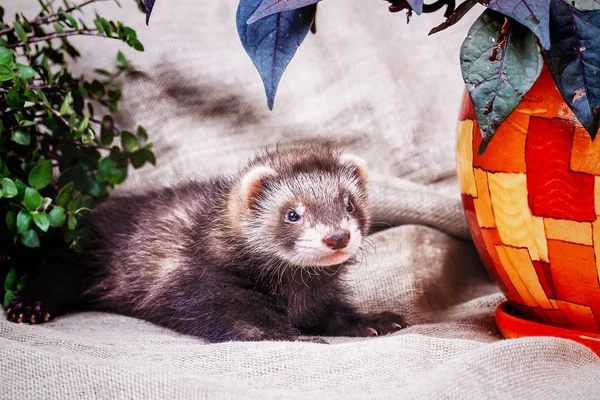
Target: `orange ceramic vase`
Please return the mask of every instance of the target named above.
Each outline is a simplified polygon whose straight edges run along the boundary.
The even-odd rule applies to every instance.
[[[588,134],[565,103],[548,70],[544,68],[540,77],[518,106],[499,128],[483,155],[476,154],[482,139],[470,98],[465,93],[458,125],[457,152],[457,170],[466,217],[474,242],[487,269],[508,300],[496,310],[496,322],[501,333],[508,338],[538,335],[564,337],[582,342],[600,354],[600,218],[600,139],[592,142]]]

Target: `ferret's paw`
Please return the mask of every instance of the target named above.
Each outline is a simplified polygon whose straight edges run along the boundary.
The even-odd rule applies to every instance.
[[[17,323],[22,323],[37,324],[49,321],[52,317],[50,313],[42,303],[38,301],[27,301],[21,296],[17,295],[11,302],[7,310],[7,316],[8,320]]]
[[[356,328],[357,336],[365,337],[386,335],[392,333],[409,326],[405,319],[405,318],[397,314],[390,312],[380,312],[382,313],[363,314]]]

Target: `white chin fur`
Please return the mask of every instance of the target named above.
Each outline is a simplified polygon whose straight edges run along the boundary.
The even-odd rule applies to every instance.
[[[286,254],[286,258],[291,262],[296,265],[304,267],[326,267],[340,264],[347,261],[355,255],[361,245],[362,239],[360,231],[356,222],[352,220],[341,223],[339,227],[350,230],[351,235],[350,240],[345,248],[337,250],[333,250],[326,246],[322,241],[325,236],[333,230],[331,227],[319,226],[307,228],[303,235],[297,241],[291,254]]]

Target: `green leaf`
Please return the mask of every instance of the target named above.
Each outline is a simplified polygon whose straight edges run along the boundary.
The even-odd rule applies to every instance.
[[[146,130],[143,126],[139,125],[137,129],[137,136],[139,148],[145,145],[147,143],[148,139],[148,134]]]
[[[3,193],[2,197],[8,198],[12,198],[16,196],[17,196],[18,192],[17,188],[14,182],[10,178],[4,177],[0,182],[1,186],[2,184]]]
[[[32,248],[36,248],[40,246],[40,243],[39,238],[35,230],[31,229],[21,234],[21,242],[26,246]]]
[[[57,22],[54,22],[53,25],[55,32],[60,34],[65,32],[61,24]]]
[[[66,19],[74,30],[78,30],[79,29],[77,21],[69,14],[67,13],[62,13],[62,17]]]
[[[67,207],[68,211],[70,211],[71,212],[76,210],[81,207],[82,202],[82,198],[81,194],[78,194],[74,199],[70,201]]]
[[[138,144],[137,138],[130,132],[126,131],[122,131],[121,134],[121,144],[123,148],[127,151],[131,152],[135,150]]]
[[[119,51],[117,55],[117,58],[118,62],[121,67],[126,67],[128,64],[128,62],[124,54],[120,51]]]
[[[10,231],[13,231],[16,227],[16,215],[14,212],[10,211],[9,211],[6,216],[6,225]]]
[[[73,194],[74,190],[74,186],[73,182],[69,182],[60,190],[56,198],[55,203],[62,208],[67,207],[68,203],[71,201]]]
[[[44,232],[48,230],[50,225],[50,221],[49,217],[46,213],[40,212],[35,212],[31,215],[33,215],[33,220],[38,227]]]
[[[11,290],[15,288],[17,281],[17,273],[15,269],[16,268],[11,268],[6,277],[4,283],[4,290]]]
[[[9,309],[7,308],[11,305],[10,304],[15,297],[15,295],[13,291],[11,290],[7,290],[4,297],[4,304],[3,304],[5,309]]]
[[[25,287],[27,279],[27,273],[26,273],[22,275],[17,284],[16,290],[18,291],[22,291]]]
[[[41,189],[45,187],[51,182],[52,178],[52,165],[50,160],[43,160],[38,163],[30,172],[28,178],[28,182],[31,187],[35,189]]]
[[[25,194],[23,203],[28,211],[34,211],[40,207],[42,203],[43,198],[38,191],[29,187],[25,189]]]
[[[19,69],[18,73],[17,73],[20,78],[24,79],[28,79],[33,77],[36,75],[36,71],[31,67],[26,65],[20,64],[16,64],[15,67]]]
[[[32,221],[32,217],[31,213],[26,210],[22,209],[18,214],[16,220],[17,230],[20,234],[30,229],[30,225]]]
[[[127,42],[128,45],[138,51],[144,51],[144,47],[142,43],[136,38],[130,38]]]
[[[13,69],[8,66],[4,65],[0,65],[0,82],[7,81],[14,78],[16,76],[13,70]]]
[[[487,9],[472,26],[461,48],[461,63],[462,75],[473,104],[483,139],[478,154],[483,153],[499,126],[516,107],[538,78],[542,70],[543,62],[540,48],[537,44],[533,33],[523,26],[512,20],[508,20],[501,14]]]
[[[84,119],[81,122],[78,127],[78,131],[82,132],[85,131],[88,126],[89,122],[89,116],[85,115]]]
[[[27,187],[21,180],[17,179],[16,181],[15,179],[15,185],[17,188],[17,193],[18,191],[17,198],[17,199],[22,200],[24,197],[26,187]]]
[[[13,60],[13,52],[10,50],[3,47],[0,47],[0,65],[10,66],[12,64]]]
[[[44,93],[38,88],[37,87],[35,91],[38,97],[43,103],[45,105],[48,107],[51,107],[51,105]]]
[[[2,120],[0,120],[0,133],[2,133],[4,129],[4,122],[3,124]]]
[[[62,115],[65,115],[69,110],[72,100],[72,93],[70,90],[65,97],[59,112],[61,116]]]
[[[52,209],[48,215],[49,217],[49,222],[51,226],[56,227],[61,227],[64,223],[66,219],[65,211],[62,207],[58,206],[57,206]]]
[[[15,21],[13,25],[16,33],[17,33],[17,35],[21,41],[26,43],[28,38],[27,37],[26,33],[22,26],[19,22]]]
[[[118,168],[112,158],[104,158],[99,164],[98,169],[97,178],[102,181],[107,181],[113,184],[120,184],[126,179],[127,175],[127,168]]]
[[[68,228],[71,229],[71,230],[76,228],[77,226],[77,221],[76,217],[72,214],[69,214],[68,219]]]
[[[12,140],[17,143],[21,145],[28,146],[30,143],[30,135],[28,132],[24,132],[19,130],[17,130],[13,132],[12,136]]]

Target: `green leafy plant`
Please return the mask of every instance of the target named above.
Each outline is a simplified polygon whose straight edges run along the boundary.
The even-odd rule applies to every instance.
[[[103,0],[89,0],[76,4],[65,0],[58,8],[53,0],[39,0],[41,8],[39,14],[31,18],[18,13],[12,21],[5,21],[4,10],[0,8],[0,279],[4,277],[4,307],[8,305],[17,290],[21,290],[26,283],[27,266],[11,264],[19,255],[40,247],[48,234],[61,234],[64,238],[64,245],[79,251],[85,241],[86,229],[79,226],[82,217],[86,216],[93,206],[127,178],[129,165],[139,169],[147,162],[155,165],[155,158],[145,129],[139,125],[135,133],[119,129],[112,115],[117,113],[122,94],[117,78],[135,71],[122,52],[118,53],[114,71],[97,69],[94,77],[75,77],[69,70],[67,62],[81,55],[68,39],[73,36],[90,36],[119,40],[138,51],[145,50],[134,30],[119,22],[109,21],[98,15],[86,20],[85,8]]]
[[[600,126],[600,10],[600,0],[436,0],[428,5],[422,0],[387,0],[391,12],[407,11],[407,22],[415,14],[443,12],[446,20],[430,31],[430,35],[452,26],[479,3],[487,8],[471,28],[461,48],[461,64],[464,81],[474,106],[483,138],[480,153],[484,151],[500,125],[517,106],[539,77],[545,60],[565,101],[593,139]],[[254,63],[264,83],[268,107],[272,109],[279,82],[288,64],[314,24],[318,0],[240,0],[237,15],[237,28],[243,46]],[[145,0],[148,19],[156,0]]]

